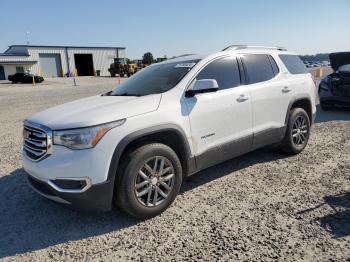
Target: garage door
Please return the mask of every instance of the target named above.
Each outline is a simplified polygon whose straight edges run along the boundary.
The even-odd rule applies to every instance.
[[[62,67],[61,66],[61,61],[60,54],[39,54],[40,67],[42,71],[43,76],[46,77],[56,77],[61,76],[62,73],[61,72]]]

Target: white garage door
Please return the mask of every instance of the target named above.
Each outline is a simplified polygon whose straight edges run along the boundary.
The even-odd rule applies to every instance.
[[[60,54],[39,54],[40,67],[42,71],[44,77],[56,77],[61,76],[61,61]]]

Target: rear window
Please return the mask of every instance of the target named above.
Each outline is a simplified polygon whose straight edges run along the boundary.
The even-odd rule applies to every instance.
[[[308,73],[308,71],[306,67],[299,57],[296,55],[289,55],[285,54],[287,55],[279,55],[280,58],[288,70],[291,74],[304,74]]]
[[[243,56],[244,65],[245,67],[247,76],[248,84],[252,84],[269,80],[275,77],[275,69],[277,74],[278,67],[275,63],[273,68],[272,64],[272,60],[271,62],[270,59],[269,55],[261,54],[248,54]]]

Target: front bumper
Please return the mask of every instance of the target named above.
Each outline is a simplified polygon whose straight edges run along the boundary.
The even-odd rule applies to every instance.
[[[322,90],[321,88],[319,95],[320,103],[328,104],[333,105],[337,105],[350,106],[350,97],[348,96],[337,96],[333,94],[330,90]]]
[[[321,96],[320,98],[320,102],[323,103],[329,104],[336,105],[350,106],[350,97],[343,97],[330,95],[328,96]]]
[[[45,197],[60,204],[70,207],[77,210],[90,211],[108,211],[112,209],[112,204],[114,183],[111,181],[107,181],[103,183],[92,185],[86,190],[82,192],[61,192],[55,189],[46,181],[41,180],[27,173],[28,181],[30,185],[36,192]]]

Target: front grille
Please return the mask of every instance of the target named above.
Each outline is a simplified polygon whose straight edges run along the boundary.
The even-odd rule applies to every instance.
[[[350,97],[350,79],[348,78],[344,78],[338,81],[333,81],[333,93],[335,96]]]
[[[51,137],[49,133],[42,128],[33,125],[28,123],[25,123],[23,129],[23,148],[25,153],[28,157],[29,158],[34,161],[38,161],[42,159],[49,154],[49,153],[51,146]]]

